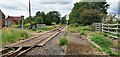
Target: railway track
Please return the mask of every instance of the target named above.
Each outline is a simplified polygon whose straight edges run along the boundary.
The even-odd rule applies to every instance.
[[[9,47],[1,51],[2,53],[2,57],[21,57],[19,56],[27,52],[37,46],[41,46],[40,47],[44,45],[46,43],[51,39],[57,35],[58,33],[59,35],[59,33],[64,27],[65,26],[60,26],[56,28],[45,33],[41,35],[36,36],[31,38],[18,43],[13,44],[9,46],[7,46]]]

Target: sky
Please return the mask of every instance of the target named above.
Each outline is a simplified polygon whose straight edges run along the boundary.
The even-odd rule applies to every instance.
[[[37,11],[44,11],[46,13],[50,11],[55,11],[53,10],[58,11],[62,14],[60,15],[63,16],[70,13],[73,7],[74,7],[74,3],[81,1],[79,0],[31,0],[32,15],[33,17],[35,15]],[[1,0],[0,3],[0,8],[6,16],[10,15],[11,16],[18,16],[25,15],[23,16],[28,17],[28,1],[30,0]],[[107,0],[108,4],[110,4],[110,8],[108,9],[108,13],[111,13],[118,14],[118,1],[120,1],[120,0]]]

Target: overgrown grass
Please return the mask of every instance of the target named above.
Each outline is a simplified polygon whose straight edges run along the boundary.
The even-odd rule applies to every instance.
[[[39,32],[51,30],[55,28],[55,26],[43,26],[39,28],[38,31]]]
[[[68,45],[68,39],[65,37],[60,37],[59,40],[59,42],[61,46]]]
[[[81,35],[81,33],[84,34],[84,32],[89,31],[93,31],[93,27],[91,26],[82,26],[75,24],[70,24],[69,27],[69,31],[72,32],[80,32]]]
[[[52,26],[44,26],[39,29],[44,30],[46,30],[44,31],[50,30],[56,27]]]
[[[77,30],[78,26],[75,24],[70,24],[68,30],[69,28],[69,32],[75,33],[73,32],[79,32]]]
[[[93,29],[93,27],[91,26],[79,26],[77,30],[79,31],[83,30],[81,31],[92,31]]]
[[[57,27],[53,25],[51,26],[43,26],[39,28],[32,29],[28,29],[28,31],[33,32],[39,32],[37,33],[42,32],[54,29],[55,28]]]
[[[93,41],[105,49],[109,49],[111,45],[112,44],[110,40],[106,38],[102,35],[97,34],[93,34],[95,35],[91,36],[91,40]]]
[[[95,34],[93,34],[90,39],[96,43],[96,44],[100,45],[101,49],[102,47],[102,51],[103,51],[110,55],[116,55],[118,54],[110,49],[113,44],[111,40],[108,38],[107,38],[106,34],[98,33]]]
[[[2,45],[4,46],[8,44],[13,43],[22,39],[25,39],[29,37],[30,35],[25,31],[19,29],[7,28],[9,29],[2,30],[2,39],[1,37],[2,41]]]
[[[113,44],[112,41],[111,41],[109,36],[105,33],[95,32],[92,26],[77,26],[73,25],[68,27],[70,28],[69,31],[71,32],[75,32],[76,31],[80,33],[82,35],[84,35],[91,39],[92,41],[101,46],[102,50],[101,50],[97,48],[97,50],[102,51],[103,51],[108,54],[111,55],[117,55],[117,53],[110,49]]]

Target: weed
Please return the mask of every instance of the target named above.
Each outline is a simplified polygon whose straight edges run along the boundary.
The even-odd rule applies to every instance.
[[[84,31],[80,31],[81,36],[82,35],[85,35]]]
[[[60,37],[59,42],[61,46],[68,45],[68,41],[66,37]]]

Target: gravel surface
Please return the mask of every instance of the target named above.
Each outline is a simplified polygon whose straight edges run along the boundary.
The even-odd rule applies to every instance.
[[[66,32],[62,32],[55,37],[49,41],[42,47],[36,47],[28,52],[28,53],[25,54],[27,55],[31,55],[29,56],[36,55],[63,55],[64,54],[63,50],[59,44],[58,39],[60,37],[64,35],[65,33]]]

